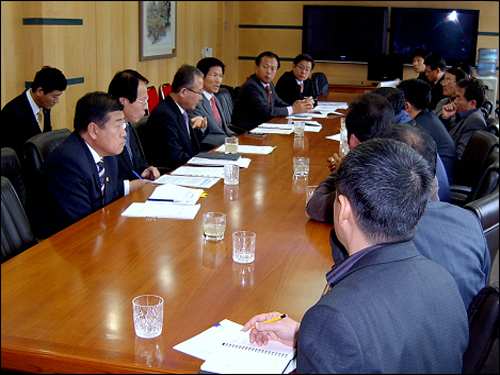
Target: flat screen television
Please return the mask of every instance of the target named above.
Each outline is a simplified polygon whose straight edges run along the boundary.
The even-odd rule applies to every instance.
[[[315,60],[332,61],[367,62],[372,55],[379,54],[385,54],[387,45],[388,7],[342,6],[312,5],[304,5],[303,12],[303,23],[302,52],[311,55]]]
[[[443,56],[448,66],[452,66],[462,61],[467,61],[472,67],[476,65],[477,40],[479,17],[479,10],[447,9],[407,8],[392,7],[391,12],[389,52],[404,55],[404,63],[411,64],[413,51],[422,47],[427,49],[434,53],[438,53]]]
[[[380,54],[371,56],[368,61],[367,78],[368,80],[379,81],[385,81],[394,80],[398,78],[402,80],[403,78],[403,59],[402,55],[396,54],[384,55],[386,54]]]

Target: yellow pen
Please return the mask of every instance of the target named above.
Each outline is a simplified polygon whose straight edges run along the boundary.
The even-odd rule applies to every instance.
[[[285,314],[283,314],[279,316],[268,320],[263,321],[260,323],[268,323],[273,322],[286,318],[287,315]],[[253,326],[249,329],[254,329],[257,327]]]

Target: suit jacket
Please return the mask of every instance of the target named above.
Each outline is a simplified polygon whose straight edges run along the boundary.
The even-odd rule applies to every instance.
[[[449,183],[453,185],[455,178],[455,168],[457,160],[456,149],[455,144],[453,140],[443,124],[435,114],[434,112],[424,109],[415,117],[415,121],[423,128],[429,132],[436,144],[438,153],[446,169]]]
[[[142,145],[141,144],[137,132],[129,122],[126,129],[129,137],[130,146],[132,155],[132,160],[125,146],[124,150],[117,156],[118,166],[118,177],[121,182],[124,180],[133,180],[138,178],[131,171],[136,171],[139,175],[150,166],[148,164],[141,154]]]
[[[444,98],[445,98],[443,91],[442,85],[441,83],[445,76],[445,74],[443,74],[439,80],[433,85],[432,83],[431,86],[432,87],[431,94],[431,101],[428,107],[429,110],[431,111],[435,109],[438,102]]]
[[[442,116],[442,107],[447,104],[452,103],[453,103],[454,99],[451,99],[447,97],[445,97],[438,102],[434,110],[433,111],[436,115],[438,118]]]
[[[201,149],[199,141],[199,136],[201,139],[201,132],[195,132],[189,125],[189,134],[186,126],[184,118],[177,105],[169,94],[165,99],[160,102],[154,109],[150,115],[144,128],[144,137],[146,141],[144,147],[146,158],[151,164],[159,167],[176,168],[184,164],[193,156],[200,152]]]
[[[4,106],[1,112],[0,139],[1,147],[10,147],[15,150],[20,160],[24,160],[22,148],[24,144],[28,139],[41,132],[37,119],[33,112],[30,104],[26,95],[26,90],[24,92],[12,100]],[[50,115],[50,110],[44,109],[44,132],[52,131]]]
[[[462,119],[461,116],[456,116],[456,122],[452,123],[449,130],[449,133],[455,143],[456,147],[456,151],[458,160],[461,160],[463,154],[465,150],[466,146],[474,131],[479,130],[486,130],[486,123],[483,114],[480,109],[475,109],[466,117]]]
[[[297,373],[460,373],[462,368],[462,356],[468,344],[468,324],[466,311],[454,280],[445,269],[420,254],[410,241],[384,246],[372,251],[357,261],[354,265],[303,317],[299,331],[297,347]]]
[[[297,100],[301,100],[307,97],[312,97],[313,95],[312,82],[310,78],[306,79],[303,83],[303,92],[301,93],[295,77],[292,71],[287,71],[281,76],[277,82],[276,87],[276,91],[278,95],[282,100],[291,105]]]
[[[45,238],[59,231],[119,198],[117,185],[118,181],[118,172],[116,156],[104,157],[105,177],[104,202],[101,194],[99,177],[96,164],[84,140],[74,131],[49,155],[38,171],[38,196],[34,205],[31,217],[34,223],[37,237]]]
[[[275,90],[274,84],[270,82],[271,99],[271,103],[268,102],[268,95],[266,90],[254,73],[245,82],[241,87],[238,97],[235,102],[233,113],[232,121],[234,125],[242,129],[241,132],[248,131],[265,122],[275,117],[284,117],[288,116],[287,103],[280,99]]]
[[[203,100],[198,103],[197,107],[193,110],[187,111],[190,119],[197,116],[206,117],[208,124],[201,142],[202,149],[206,150],[210,150],[225,143],[224,142],[226,137],[236,134],[231,130],[229,129],[228,124],[231,124],[231,118],[233,106],[232,101],[224,100],[225,96],[223,96],[224,104],[221,101],[221,97],[214,95],[215,100],[222,124],[219,124],[214,115],[211,103],[204,95]],[[226,107],[230,105],[230,109]],[[228,90],[223,88],[221,90]],[[230,95],[228,91],[229,99]]]

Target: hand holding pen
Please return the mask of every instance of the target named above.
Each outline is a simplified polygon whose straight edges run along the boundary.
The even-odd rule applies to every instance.
[[[249,320],[244,326],[242,330],[245,332],[250,330],[250,335],[249,339],[251,343],[255,342],[260,346],[265,345],[270,341],[278,341],[288,346],[294,347],[296,343],[300,323],[297,322],[290,318],[285,314],[277,312],[272,312],[258,315]]]

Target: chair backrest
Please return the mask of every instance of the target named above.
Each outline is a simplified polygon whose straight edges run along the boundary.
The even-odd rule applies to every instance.
[[[484,109],[485,109],[487,115],[486,118],[488,118],[492,112],[494,107],[494,103],[490,100],[485,100],[481,108]]]
[[[159,91],[161,100],[164,100],[168,95],[168,94],[172,92],[172,87],[170,83],[165,83],[161,85],[160,84]]]
[[[14,188],[9,179],[5,176],[1,176],[1,261],[2,263],[29,248],[38,242],[32,232],[27,216]]]
[[[26,183],[23,169],[16,153],[11,147],[5,147],[1,149],[1,175],[7,177],[11,182],[23,206],[26,207],[26,201],[27,197],[26,188]]]
[[[463,207],[473,212],[480,220],[489,248],[492,262],[497,254],[499,247],[499,186],[497,185],[493,192],[488,195],[465,204]]]
[[[473,134],[466,146],[461,160],[459,161],[456,172],[456,184],[472,187],[476,185],[481,175],[481,167],[484,163],[491,152],[495,150],[499,151],[499,138],[493,134],[483,130],[476,130]]]
[[[137,122],[132,124],[133,131],[135,132],[137,140],[138,140],[138,145],[140,156],[145,160],[147,159],[146,158],[142,144],[141,135],[143,132],[144,128],[143,128],[146,124],[149,116],[144,116]]]
[[[473,188],[470,198],[471,201],[484,197],[490,194],[498,186],[499,182],[500,173],[499,158],[499,150],[495,150],[490,153],[481,167],[480,172],[480,177],[478,183]]]
[[[160,101],[159,97],[158,92],[155,86],[150,86],[147,88],[148,100],[148,115],[150,114],[159,102]]]
[[[327,78],[325,74],[321,72],[316,72],[311,75],[311,76],[313,92],[313,96],[319,100],[321,95],[321,100],[326,100],[330,90]]]
[[[60,145],[71,133],[70,129],[63,128],[65,129],[60,129],[42,133],[36,135],[27,140],[23,146],[23,152],[25,160],[26,169],[26,174],[25,174],[28,184],[31,182],[36,172],[40,167],[50,153]]]
[[[499,131],[499,121],[498,117],[497,119],[488,118],[486,121],[487,126],[487,130],[486,131],[491,133],[498,137],[500,132]]]
[[[499,284],[497,282],[481,289],[471,303],[468,310],[469,330],[469,344],[463,356],[463,363],[462,374],[499,374],[499,323],[498,319],[499,313]]]

